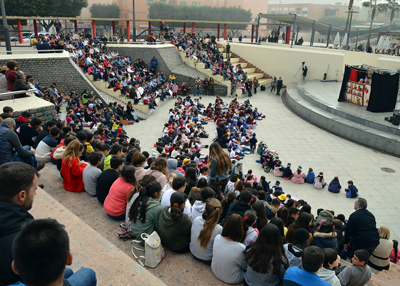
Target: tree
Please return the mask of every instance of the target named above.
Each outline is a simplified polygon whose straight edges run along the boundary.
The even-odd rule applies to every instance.
[[[6,15],[11,16],[39,16],[46,17],[50,16],[55,17],[75,17],[81,14],[81,9],[88,6],[88,0],[20,0],[4,0],[6,12]],[[48,32],[51,26],[53,26],[55,19],[49,21],[37,20]]]
[[[399,12],[400,11],[400,7],[399,2],[398,4],[396,0],[385,0],[389,3],[386,4],[389,11],[389,8],[391,12],[390,15],[390,21],[389,32],[391,31],[392,25],[393,20],[395,12]]]
[[[238,7],[223,7],[199,6],[180,6],[167,4],[159,2],[153,2],[149,8],[149,19],[166,19],[165,23],[170,27],[182,27],[184,23],[168,22],[168,19],[173,20],[189,20],[186,24],[188,28],[190,27],[193,20],[207,21],[218,21],[223,24],[225,22],[249,22],[253,19],[250,10],[246,10]],[[234,24],[230,25],[228,23],[227,27],[232,31],[233,36],[240,30],[246,29],[247,25]],[[196,28],[205,29],[205,28],[212,29],[217,28],[217,24],[207,23],[196,23]]]
[[[347,21],[347,17],[333,16],[325,16],[327,17],[320,18],[318,21],[326,24],[338,27],[343,27],[346,25]],[[359,23],[364,23],[364,21],[355,19],[352,20],[352,25],[361,24]],[[327,31],[319,31],[319,33],[324,35],[327,34]]]
[[[92,18],[119,18],[120,16],[120,12],[121,12],[120,8],[117,4],[113,3],[115,4],[94,4],[89,8],[91,15]],[[112,25],[112,21],[97,21],[96,24],[110,27]],[[115,25],[118,25],[118,22],[115,22]]]
[[[352,11],[353,7],[354,0],[349,0],[348,11]],[[350,13],[348,13],[346,23],[345,31],[347,32],[349,24],[350,17]]]
[[[378,12],[383,12],[387,11],[387,4],[377,4],[377,0],[369,0],[362,3],[362,6],[367,8],[372,9],[371,16],[371,20],[370,25],[368,38],[367,43],[367,47],[371,46],[370,45],[370,41],[372,29],[372,27],[376,12],[378,9]]]

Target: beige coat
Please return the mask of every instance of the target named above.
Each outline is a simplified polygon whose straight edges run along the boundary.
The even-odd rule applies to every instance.
[[[380,267],[385,267],[389,265],[390,263],[390,254],[393,248],[393,242],[392,240],[384,239],[380,238],[380,243],[369,258],[369,261],[373,264]]]
[[[154,170],[148,169],[146,173],[146,174],[151,175],[155,177],[157,182],[160,183],[162,189],[168,182],[168,180],[166,176],[161,172],[157,170]]]

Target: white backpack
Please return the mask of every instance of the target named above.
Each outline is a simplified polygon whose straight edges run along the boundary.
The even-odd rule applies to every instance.
[[[132,243],[131,251],[133,255],[138,261],[141,265],[149,267],[154,268],[159,264],[164,257],[165,253],[162,247],[161,240],[157,232],[153,230],[153,232],[150,236],[146,233],[142,233],[141,236],[142,240],[145,242],[145,246],[144,253],[145,251],[145,256],[138,256],[134,253],[133,248],[143,251],[141,248],[134,246],[134,243],[139,243],[142,241],[133,240]],[[143,263],[140,259],[144,259],[144,265]]]

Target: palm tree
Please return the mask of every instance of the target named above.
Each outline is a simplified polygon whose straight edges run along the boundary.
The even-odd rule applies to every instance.
[[[353,7],[353,4],[354,0],[349,0],[348,11],[352,11]],[[348,15],[346,23],[345,32],[347,32],[348,26],[349,25],[350,13],[348,13]]]
[[[371,17],[371,21],[369,31],[368,39],[367,44],[367,49],[370,45],[370,41],[371,37],[372,27],[376,12],[378,9],[378,12],[382,12],[387,11],[387,4],[377,4],[377,0],[369,0],[362,3],[363,8],[364,7],[372,9]]]
[[[395,12],[399,12],[400,11],[400,7],[399,2],[398,4],[396,0],[385,0],[389,3],[385,4],[388,6],[388,11],[389,9],[391,10],[390,17],[390,21],[389,32],[391,31],[392,23],[394,16]]]

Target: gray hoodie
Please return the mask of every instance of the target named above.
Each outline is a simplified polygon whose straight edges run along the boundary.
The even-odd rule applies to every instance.
[[[171,158],[167,160],[168,173],[174,173],[178,176],[184,176],[180,171],[176,170],[177,168],[178,160],[176,159]]]
[[[193,205],[192,207],[192,211],[190,215],[191,220],[193,221],[197,218],[195,217],[201,217],[205,210],[206,203],[202,203],[201,201],[197,200],[196,200]]]
[[[320,278],[329,283],[333,286],[341,286],[341,284],[339,280],[335,274],[335,271],[323,267],[321,268],[320,268],[317,274]]]

